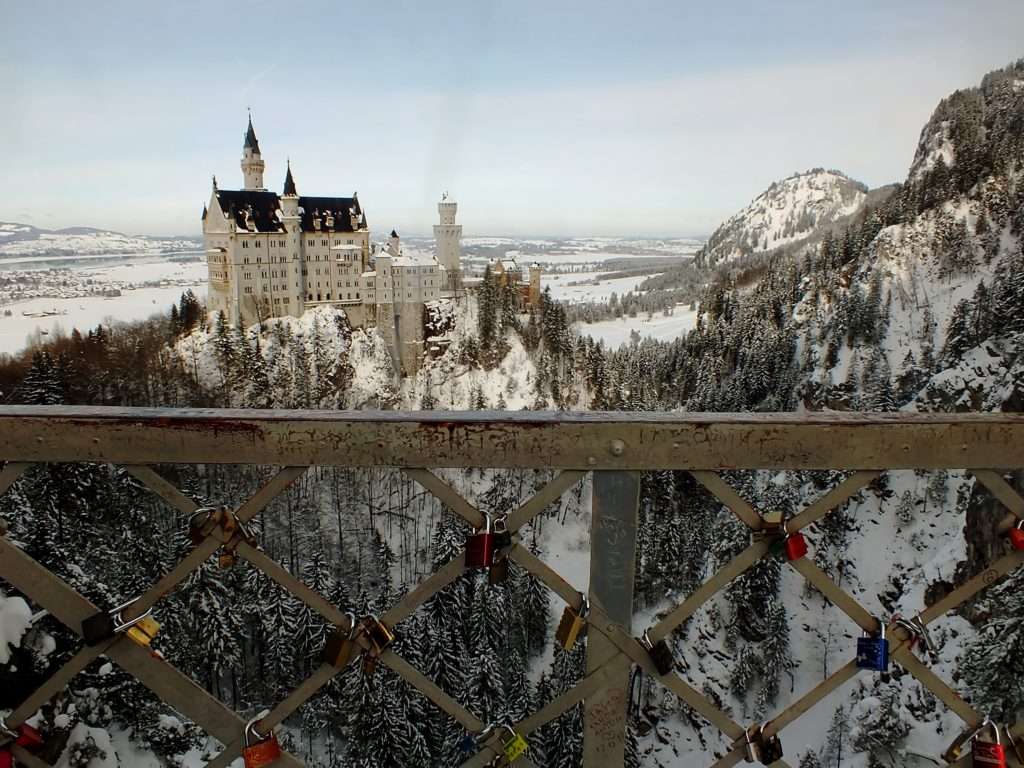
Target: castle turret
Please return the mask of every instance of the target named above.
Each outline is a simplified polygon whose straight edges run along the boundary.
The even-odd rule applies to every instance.
[[[539,264],[534,263],[529,266],[529,276],[528,301],[529,305],[535,308],[540,308],[541,290],[541,279],[542,269]]]
[[[393,229],[385,247],[388,252],[391,256],[397,257],[401,255],[401,245],[400,238],[396,230]]]
[[[449,290],[457,290],[461,285],[461,248],[462,226],[455,223],[457,208],[457,203],[449,199],[446,191],[438,205],[439,225],[433,226],[436,248],[436,258],[439,263],[446,271],[448,283],[446,287]]]
[[[240,164],[244,179],[244,189],[265,191],[263,176],[265,167],[251,120],[250,113],[243,151],[243,155]]]

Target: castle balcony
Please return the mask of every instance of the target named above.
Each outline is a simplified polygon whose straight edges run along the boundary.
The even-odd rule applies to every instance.
[[[291,411],[0,406],[0,494],[37,463],[101,462],[119,465],[174,510],[194,543],[188,553],[118,614],[124,624],[142,616],[227,546],[334,626],[338,637],[348,637],[353,618],[265,554],[254,539],[237,533],[312,467],[392,468],[478,531],[489,511],[461,495],[443,473],[456,467],[537,469],[546,484],[503,516],[509,535],[499,552],[565,601],[568,625],[586,631],[586,672],[576,685],[516,723],[486,723],[396,653],[389,639],[421,605],[468,570],[462,552],[400,596],[391,608],[355,627],[353,654],[390,668],[454,721],[467,736],[466,766],[484,766],[514,750],[526,749],[515,765],[535,766],[528,743],[536,730],[582,702],[585,767],[623,765],[632,669],[638,668],[675,694],[721,735],[706,748],[717,755],[713,768],[728,768],[744,761],[749,732],[758,749],[770,750],[792,724],[861,672],[851,644],[849,661],[808,691],[797,691],[763,723],[744,722],[706,695],[688,673],[684,648],[675,655],[665,640],[735,578],[766,558],[776,558],[830,602],[833,621],[841,613],[851,635],[878,634],[881,622],[815,563],[816,525],[857,495],[884,494],[881,477],[894,470],[962,470],[977,493],[989,495],[996,513],[972,516],[969,527],[996,545],[979,569],[921,605],[914,619],[887,628],[891,657],[972,730],[984,717],[912,650],[930,625],[1024,564],[1024,543],[1013,533],[1024,514],[1024,500],[1006,476],[1024,467],[1024,416],[1008,414],[811,414]],[[639,627],[634,616],[634,576],[642,473],[657,470],[685,472],[748,532],[734,557],[684,598]],[[127,631],[113,631],[97,646],[85,646],[5,718],[8,728],[22,724],[102,652],[223,746],[209,766],[224,768],[241,753],[249,712],[237,714]],[[590,505],[589,581],[561,574],[519,540],[524,527],[567,492],[582,485]],[[0,536],[0,577],[76,635],[83,634],[83,622],[114,606],[98,606]],[[213,515],[160,474],[173,464],[270,466],[265,483],[246,502]],[[837,470],[819,496],[784,521],[760,500],[743,496],[734,486],[735,470]],[[260,734],[279,726],[343,670],[328,655],[312,673],[254,724]],[[11,744],[15,759],[29,766],[46,765],[19,743]],[[299,759],[285,751],[274,765],[301,766]],[[933,535],[961,537],[960,525]],[[970,752],[949,764],[970,765]],[[124,567],[132,567],[132,552],[124,552]],[[1007,748],[1009,766],[1019,764]]]

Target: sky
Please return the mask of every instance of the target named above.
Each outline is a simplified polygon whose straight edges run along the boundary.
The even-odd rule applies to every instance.
[[[442,191],[455,197],[466,235],[631,236],[703,236],[778,178],[813,167],[837,168],[873,187],[905,178],[922,127],[941,97],[1024,55],[1024,2],[1009,0],[713,2],[449,0],[445,2],[197,2],[0,0],[0,219],[45,227],[92,226],[139,234],[199,235],[214,173],[222,189],[242,187],[239,161],[249,108],[267,167],[265,185],[280,192],[289,157],[300,195],[347,195],[357,190],[375,236],[430,233]]]

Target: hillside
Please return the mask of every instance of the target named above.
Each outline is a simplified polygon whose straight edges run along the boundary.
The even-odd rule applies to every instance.
[[[647,341],[613,350],[570,333],[565,308],[545,295],[539,310],[519,314],[493,284],[461,305],[449,347],[414,377],[396,382],[385,346],[374,330],[351,330],[342,311],[322,309],[240,333],[185,300],[172,315],[130,327],[106,328],[50,345],[24,371],[0,370],[12,402],[249,407],[353,407],[741,411],[778,410],[1013,410],[1024,405],[1024,60],[944,99],[926,126],[905,182],[843,220],[810,228],[748,286],[719,281],[707,289],[691,331],[672,342]],[[307,474],[259,519],[256,533],[264,550],[338,605],[360,612],[378,610],[461,550],[465,527],[398,470],[323,467]],[[813,559],[876,616],[912,615],[987,567],[1004,550],[993,524],[1004,514],[965,472],[890,471],[807,532]],[[859,630],[788,567],[768,558],[735,580],[670,637],[689,682],[745,723],[768,720],[851,659]],[[514,720],[543,706],[583,675],[582,643],[570,654],[552,647],[561,603],[516,569],[507,586],[492,588],[482,576],[462,577],[401,628],[400,653],[486,721]],[[132,596],[180,559],[186,541],[173,515],[118,468],[95,464],[76,471],[37,465],[0,500],[12,539],[71,583],[107,605]],[[253,715],[310,674],[325,627],[245,566],[224,573],[211,562],[201,575],[161,601],[159,651],[238,710]],[[961,724],[896,666],[890,676],[861,675],[781,734],[793,768],[922,768],[934,764]],[[281,737],[312,765],[459,765],[461,730],[382,669],[369,687],[351,671],[287,723]],[[750,541],[730,513],[683,470],[643,473],[634,625],[639,628],[687,596]],[[1024,708],[1024,620],[1024,576],[1017,574],[934,627],[939,656],[928,665],[985,713],[1012,722]],[[76,744],[145,745],[170,764],[208,756],[215,746],[122,680],[93,675],[44,714],[40,726],[70,753]],[[644,678],[632,730],[630,768],[709,766],[729,744],[674,695]],[[587,575],[589,481],[584,481],[522,533],[527,545],[581,587]],[[733,472],[724,477],[757,508],[795,512],[843,479],[839,472]],[[473,469],[442,473],[470,501],[496,513],[515,509],[550,473]],[[268,478],[265,467],[162,467],[168,478],[200,503],[238,503]],[[529,754],[538,766],[578,766],[582,728],[576,711],[532,734]],[[45,626],[55,635],[49,651],[66,660],[78,647],[44,620],[22,643],[36,649]],[[114,552],[130,541],[139,570],[125,568]],[[150,739],[168,721],[176,737]],[[58,521],[71,533],[55,542]]]
[[[698,265],[709,268],[741,258],[763,253],[802,241],[824,226],[846,218],[857,212],[865,202],[868,192],[866,186],[837,171],[817,169],[794,175],[772,184],[746,207],[735,214],[718,227],[696,257]]]
[[[41,229],[30,225],[0,221],[0,260],[17,257],[76,256],[171,253],[181,251],[194,251],[201,248],[199,241],[186,238],[164,238],[127,235],[117,232],[86,227],[75,227],[56,230]]]

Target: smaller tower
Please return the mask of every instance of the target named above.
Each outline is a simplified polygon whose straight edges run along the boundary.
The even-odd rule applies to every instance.
[[[461,285],[461,248],[462,226],[455,223],[457,210],[457,203],[449,198],[446,191],[438,204],[439,224],[433,227],[436,246],[436,257],[439,264],[445,268],[448,281],[447,290],[456,291]]]
[[[400,238],[395,229],[393,229],[385,247],[391,256],[396,257],[401,256],[401,247]]]
[[[263,175],[265,167],[252,123],[250,113],[243,151],[243,155],[240,164],[244,179],[244,190],[265,191]]]
[[[541,290],[541,279],[542,269],[539,264],[534,263],[529,266],[529,284],[528,299],[530,307],[539,308],[540,304]]]

